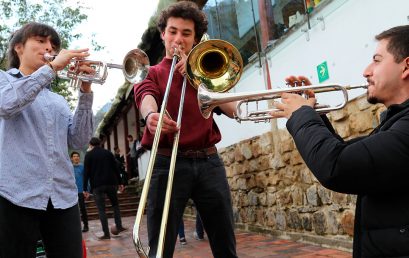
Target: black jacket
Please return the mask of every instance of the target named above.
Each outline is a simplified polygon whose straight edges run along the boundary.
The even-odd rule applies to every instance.
[[[91,191],[97,187],[105,185],[118,185],[121,181],[120,172],[117,165],[116,160],[113,154],[109,151],[100,147],[95,147],[90,151],[86,153],[84,160],[84,184],[90,179]]]
[[[380,125],[369,135],[344,142],[339,136],[335,135],[332,127],[328,128],[329,123],[326,117],[321,117],[311,108],[305,106],[294,112],[287,123],[287,127],[294,140],[301,155],[309,168],[323,186],[338,192],[358,195],[355,215],[354,244],[353,257],[409,257],[409,117],[409,100],[402,104],[389,107]]]

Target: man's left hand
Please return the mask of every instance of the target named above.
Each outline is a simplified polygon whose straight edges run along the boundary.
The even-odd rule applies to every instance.
[[[80,62],[77,72],[79,74],[85,73],[90,75],[95,74],[95,69],[91,67],[92,62],[84,61],[85,62]],[[91,91],[91,82],[82,82],[81,86],[81,91],[84,93],[90,93]]]
[[[297,93],[282,93],[281,98],[281,102],[274,101],[273,105],[274,107],[278,109],[269,113],[275,118],[287,118],[287,119],[291,117],[292,113],[304,105],[314,107],[316,103],[316,100],[314,92],[310,90],[304,92],[308,97],[308,99],[304,97]],[[303,76],[290,76],[286,78],[287,85],[288,84],[291,86],[301,86],[295,84],[302,82],[305,85],[311,85],[311,84],[307,77]]]

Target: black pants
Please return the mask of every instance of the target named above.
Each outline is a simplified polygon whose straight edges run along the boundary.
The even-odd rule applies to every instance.
[[[81,226],[78,205],[72,207],[67,209],[55,209],[50,201],[46,211],[25,208],[17,206],[0,196],[0,258],[31,258],[35,257],[37,240],[42,239],[45,249],[48,258],[83,258],[82,247],[82,239]]]
[[[114,213],[114,218],[117,229],[122,228],[122,224],[121,219],[117,194],[118,187],[113,185],[106,185],[104,186],[100,186],[94,189],[93,192],[96,204],[98,209],[99,217],[103,231],[105,236],[109,236],[110,234],[108,224],[108,220],[105,211],[105,194],[107,195],[111,203]]]
[[[163,257],[170,258],[173,256],[178,231],[186,204],[189,198],[193,199],[201,218],[209,240],[214,258],[236,258],[236,244],[234,232],[234,225],[230,191],[227,181],[224,166],[217,153],[206,158],[177,158],[168,220],[167,224]],[[159,155],[157,156],[149,190],[147,209],[148,235],[150,248],[149,257],[155,257],[157,249],[164,201],[169,170],[170,157]]]
[[[86,207],[84,198],[84,194],[82,193],[78,193],[78,202],[81,215],[81,218],[83,222],[84,227],[88,227],[88,219]]]

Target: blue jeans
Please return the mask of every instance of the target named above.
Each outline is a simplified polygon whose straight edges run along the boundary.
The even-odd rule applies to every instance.
[[[100,220],[103,231],[105,236],[110,236],[108,224],[108,220],[105,211],[105,194],[107,195],[111,203],[113,209],[114,215],[115,224],[118,229],[122,228],[122,224],[118,201],[117,197],[117,193],[118,187],[113,185],[107,185],[103,186],[96,187],[93,191],[94,196],[97,207]]]
[[[48,258],[82,258],[82,238],[80,216],[78,205],[72,207],[67,209],[54,209],[50,200],[46,211],[42,210],[38,210],[17,206],[0,196],[0,258],[31,258],[35,257],[37,240],[42,239],[45,249]]]
[[[207,233],[213,256],[217,258],[236,258],[236,242],[234,232],[234,226],[230,190],[227,181],[224,165],[217,153],[204,158],[177,158],[168,221],[166,231],[164,252],[163,257],[172,257],[174,250],[178,231],[185,207],[189,197],[193,200],[201,216],[204,227]],[[149,190],[147,209],[148,235],[150,248],[149,257],[155,257],[157,249],[161,220],[169,170],[170,157],[161,155],[157,155]]]

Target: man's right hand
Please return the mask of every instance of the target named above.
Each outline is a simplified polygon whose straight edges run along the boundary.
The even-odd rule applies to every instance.
[[[162,126],[162,130],[161,132],[165,134],[170,133],[174,133],[178,131],[180,129],[177,127],[177,123],[166,115],[164,115]],[[148,116],[146,123],[146,125],[148,129],[151,134],[155,134],[156,129],[158,125],[159,117],[160,113],[153,113]]]

